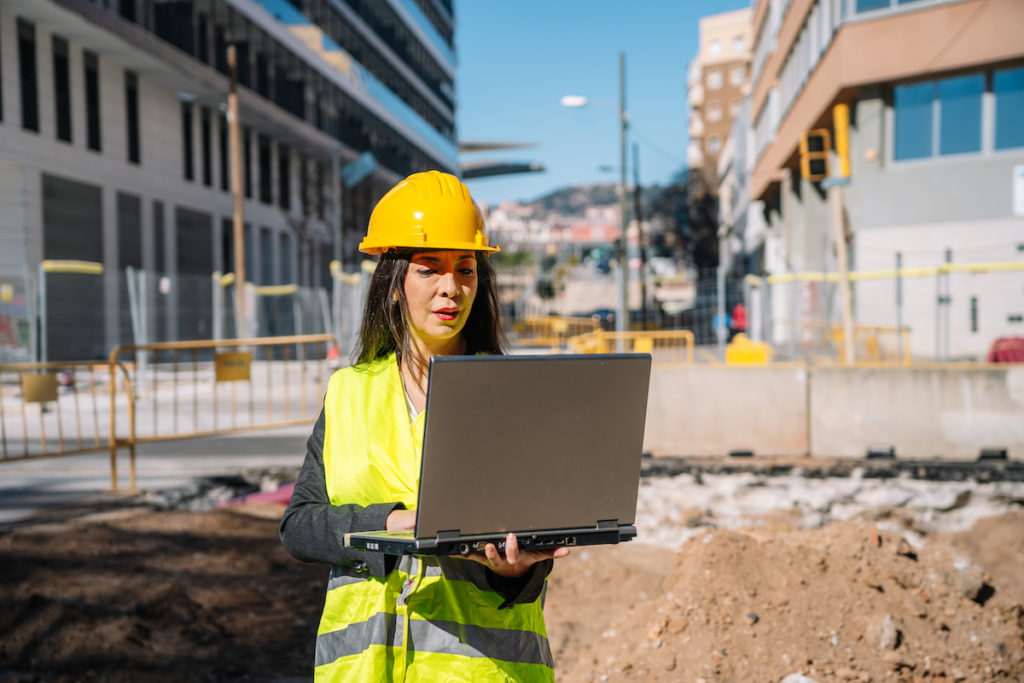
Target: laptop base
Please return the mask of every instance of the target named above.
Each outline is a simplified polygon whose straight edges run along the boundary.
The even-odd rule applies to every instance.
[[[500,552],[504,550],[506,534],[491,534],[456,536],[449,536],[443,533],[434,538],[416,539],[412,531],[396,532],[374,532],[350,533],[345,535],[345,545],[354,549],[397,555],[464,555],[474,553],[483,553],[486,543],[494,543]],[[635,525],[622,525],[611,528],[601,528],[587,527],[564,529],[553,532],[541,532],[529,531],[515,533],[521,550],[551,550],[562,547],[616,544],[632,540],[636,535]]]

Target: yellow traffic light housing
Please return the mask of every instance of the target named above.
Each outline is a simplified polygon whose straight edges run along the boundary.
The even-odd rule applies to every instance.
[[[803,134],[800,141],[800,157],[801,175],[805,180],[818,181],[829,176],[829,157],[831,146],[831,136],[828,129],[814,129]]]
[[[848,105],[844,104],[836,104],[833,108],[833,124],[835,135],[835,147],[839,168],[839,177],[848,178],[850,174],[849,131],[849,112]]]

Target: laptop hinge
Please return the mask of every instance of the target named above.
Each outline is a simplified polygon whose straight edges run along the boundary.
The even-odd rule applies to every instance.
[[[617,519],[612,520],[599,520],[597,523],[597,529],[602,530],[619,529],[619,523]]]
[[[460,530],[447,530],[443,531],[438,531],[436,535],[436,540],[440,542],[456,540],[461,536]]]

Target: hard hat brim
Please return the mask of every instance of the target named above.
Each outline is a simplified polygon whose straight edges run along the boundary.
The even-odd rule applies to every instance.
[[[395,243],[401,241],[391,239],[379,240],[366,236],[359,245],[359,252],[375,255],[379,255],[390,249],[413,249],[422,251],[445,250],[462,250],[487,253],[488,254],[499,252],[500,248],[496,246],[482,245],[475,242],[453,241],[432,242],[427,244],[421,241],[409,240],[402,243]]]

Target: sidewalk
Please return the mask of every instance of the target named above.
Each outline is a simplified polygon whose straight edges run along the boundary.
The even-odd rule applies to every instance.
[[[221,436],[170,441],[138,445],[136,458],[138,488],[143,491],[165,490],[182,486],[199,477],[237,474],[248,468],[300,467],[305,454],[305,442],[312,428],[312,421],[310,425]],[[110,494],[110,458],[107,452],[73,456],[56,456],[0,463],[0,526],[22,520],[36,512],[55,507],[92,502],[111,502],[124,499],[126,494]],[[129,458],[125,449],[121,449],[118,458],[118,479],[120,488],[128,488]]]

